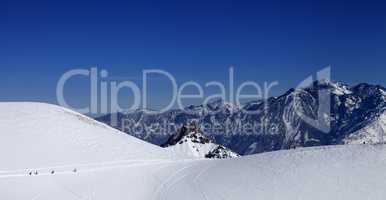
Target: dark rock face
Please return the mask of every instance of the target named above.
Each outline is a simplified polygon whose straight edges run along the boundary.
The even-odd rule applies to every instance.
[[[189,125],[183,125],[180,129],[180,130],[176,132],[177,133],[171,136],[170,136],[166,143],[159,145],[162,147],[166,147],[175,145],[183,142],[182,140],[185,135],[185,138],[190,140],[195,143],[199,143],[203,144],[213,142],[208,138],[206,137],[198,127],[197,125],[191,124]]]
[[[239,156],[235,156],[229,153],[229,150],[223,146],[219,145],[219,146],[211,151],[205,155],[205,158],[216,159],[225,159],[237,157]]]
[[[212,102],[207,105],[190,106],[183,110],[171,110],[167,112],[158,114],[148,114],[142,111],[126,114],[118,114],[118,124],[115,128],[122,129],[122,118],[150,128],[152,124],[174,124],[178,127],[174,129],[153,130],[149,128],[138,134],[133,134],[131,130],[122,130],[130,134],[157,145],[172,143],[182,137],[181,135],[173,135],[179,127],[193,121],[200,125],[205,135],[216,143],[224,146],[242,155],[292,148],[324,145],[341,144],[345,143],[345,139],[351,136],[375,121],[383,114],[386,108],[386,89],[380,86],[362,83],[352,87],[338,82],[315,82],[309,87],[305,88],[300,91],[292,89],[278,97],[272,97],[264,101],[253,101],[240,106],[234,106],[220,100]],[[326,133],[315,128],[304,121],[294,112],[295,106],[310,118],[315,118],[318,114],[319,101],[318,94],[319,90],[328,90],[331,94],[330,99],[322,99],[322,101],[329,101],[331,109],[330,115],[325,117],[330,123],[331,127],[330,131]],[[97,119],[106,123],[110,122],[111,114]],[[242,127],[249,124],[254,128],[246,129]]]

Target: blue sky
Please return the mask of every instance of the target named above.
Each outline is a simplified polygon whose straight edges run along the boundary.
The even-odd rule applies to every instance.
[[[141,69],[156,68],[165,70],[173,74],[179,82],[193,80],[203,83],[211,80],[226,81],[228,67],[234,64],[237,82],[251,80],[260,83],[264,81],[280,81],[274,93],[278,94],[296,85],[300,80],[331,64],[333,79],[351,83],[367,82],[385,85],[386,61],[386,3],[382,1],[230,1],[121,1],[16,1],[1,1],[0,20],[2,29],[0,33],[0,65],[2,72],[0,76],[0,101],[40,101],[56,103],[55,87],[60,76],[68,70],[76,68],[88,68],[95,66],[108,70],[111,76],[128,77],[141,77]],[[83,80],[75,81],[66,88],[69,98],[73,103],[82,104],[88,101],[87,82]],[[168,99],[165,94],[161,89],[152,93],[160,104]]]

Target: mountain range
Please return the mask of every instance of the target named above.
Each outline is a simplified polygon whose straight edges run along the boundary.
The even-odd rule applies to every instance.
[[[315,81],[309,86],[299,89],[291,89],[282,95],[264,100],[251,101],[241,105],[236,105],[220,100],[212,101],[205,105],[195,105],[189,106],[184,109],[175,109],[162,113],[153,114],[142,110],[124,114],[116,113],[118,122],[114,127],[138,138],[160,146],[166,143],[171,136],[176,134],[177,130],[184,125],[194,122],[200,125],[204,135],[219,144],[241,155],[246,155],[264,152],[302,147],[343,144],[384,143],[384,137],[386,133],[386,89],[382,86],[363,83],[352,86],[341,82],[325,81]],[[328,116],[324,116],[330,124],[329,132],[322,131],[312,126],[297,115],[294,109],[301,109],[304,114],[312,118],[318,116],[319,101],[326,101],[330,106],[330,112]],[[112,118],[110,114],[95,119],[109,125]],[[330,99],[320,99],[318,94],[321,90],[330,92]],[[142,132],[136,132],[126,127],[141,127]],[[152,128],[171,124],[178,128]],[[245,124],[250,126],[245,128]]]

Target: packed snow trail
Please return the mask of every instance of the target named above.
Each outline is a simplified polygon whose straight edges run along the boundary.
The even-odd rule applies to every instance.
[[[191,200],[204,199],[210,200],[269,199],[277,200],[286,199],[308,199],[323,200],[327,199],[346,200],[366,199],[377,200],[383,200],[386,194],[384,188],[386,184],[386,145],[348,145],[346,146],[338,146],[301,149],[274,152],[228,160],[192,160],[164,162],[155,161],[151,162],[139,162],[117,167],[87,170],[83,169],[76,173],[68,173],[28,177],[11,177],[0,179],[0,199],[32,199],[39,193],[38,199],[57,199],[61,200],[76,199],[87,199],[92,196],[92,199],[110,199],[169,200]]]
[[[58,166],[43,167],[34,169],[23,169],[8,171],[0,171],[0,179],[3,178],[15,177],[32,176],[50,175],[63,174],[80,173],[98,171],[109,169],[122,168],[126,168],[133,167],[151,165],[164,165],[181,163],[188,162],[195,162],[200,160],[195,158],[194,160],[190,159],[182,160],[135,160],[119,161],[100,163],[82,164],[78,164]],[[34,174],[34,172],[38,172],[38,174]],[[32,174],[29,173],[32,172]]]

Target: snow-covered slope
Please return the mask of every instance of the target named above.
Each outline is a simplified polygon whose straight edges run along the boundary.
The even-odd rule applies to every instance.
[[[347,145],[345,146],[336,146],[290,150],[267,153],[227,160],[218,160],[211,162],[205,162],[196,165],[192,164],[192,168],[181,173],[186,175],[183,179],[177,182],[165,192],[164,199],[179,199],[175,196],[185,199],[235,200],[244,199],[297,200],[302,199],[323,200],[327,199],[338,200],[359,200],[363,199],[380,200],[385,198],[386,192],[384,188],[386,184],[386,145]]]
[[[137,139],[87,117],[57,106],[39,103],[0,103],[0,158],[2,159],[0,167],[0,171],[6,170],[25,169],[29,168],[32,169],[49,166],[60,166],[78,164],[85,164],[105,162],[111,162],[135,159],[166,159],[167,157],[164,149]]]
[[[103,200],[107,199],[118,200],[196,200],[200,199],[215,200],[263,199],[278,200],[286,199],[291,200],[305,199],[320,200],[330,199],[335,200],[360,200],[364,199],[383,200],[386,195],[386,145],[346,145],[279,151],[232,159],[216,160],[205,159],[179,160],[169,156],[167,150],[147,144],[78,114],[59,107],[44,104],[18,103],[0,103],[0,200],[80,200]],[[29,170],[37,168],[38,174],[28,174]]]
[[[186,156],[189,158],[212,158],[219,159],[232,158],[239,157],[239,155],[233,152],[225,147],[221,145],[216,144],[201,132],[196,126],[190,125],[185,125],[174,135],[170,137],[166,144],[161,146],[167,147],[168,150],[173,153]]]

